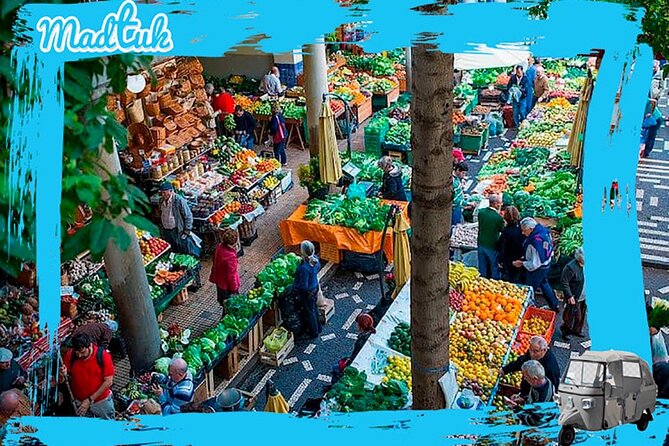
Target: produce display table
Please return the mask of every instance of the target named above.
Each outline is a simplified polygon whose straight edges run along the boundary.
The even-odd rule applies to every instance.
[[[199,265],[195,268],[187,270],[185,277],[181,279],[171,291],[164,294],[161,298],[154,300],[154,307],[156,315],[160,315],[180,293],[188,287],[192,282],[196,274],[199,273],[201,266]]]
[[[285,120],[288,133],[287,139],[286,146],[289,146],[294,143],[302,150],[306,150],[305,142],[302,136],[303,119],[293,119],[287,118]]]
[[[287,219],[280,222],[279,228],[285,247],[298,245],[305,240],[333,245],[340,249],[365,254],[374,254],[380,250],[382,233],[378,231],[372,231],[362,234],[355,229],[339,226],[323,225],[313,221],[303,220],[307,209],[307,205],[300,205],[294,213]],[[393,231],[390,227],[383,242],[383,250],[388,259],[393,259]],[[408,220],[406,213],[408,203],[400,202],[384,201],[384,203],[399,205]]]

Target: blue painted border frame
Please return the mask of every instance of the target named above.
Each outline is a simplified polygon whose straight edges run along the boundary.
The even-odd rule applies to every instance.
[[[531,43],[532,52],[549,57],[569,57],[596,49],[606,49],[589,113],[584,156],[584,232],[587,267],[590,330],[593,350],[614,349],[632,351],[649,360],[650,356],[643,300],[642,272],[635,206],[628,218],[625,209],[601,212],[601,191],[616,178],[623,189],[629,184],[631,200],[635,200],[636,169],[641,117],[651,76],[651,51],[646,45],[635,45],[640,25],[625,18],[629,11],[620,5],[572,0],[556,2],[551,8],[548,20],[532,20],[521,7],[529,3],[493,4],[463,4],[450,7],[448,16],[423,16],[410,9],[423,2],[371,0],[365,7],[354,10],[340,7],[332,0],[296,0],[286,3],[264,0],[251,1],[176,1],[166,5],[137,5],[142,23],[149,23],[155,13],[166,12],[175,47],[169,54],[217,57],[251,36],[262,34],[272,37],[260,42],[261,49],[273,53],[298,48],[343,23],[364,20],[375,37],[364,45],[368,51],[405,46],[423,32],[433,31],[441,50],[452,52],[474,51],[474,43],[494,44],[513,42]],[[443,439],[446,434],[491,433],[515,429],[480,424],[482,415],[463,411],[445,411],[428,413],[406,412],[334,416],[329,422],[279,417],[266,414],[186,415],[167,418],[146,418],[145,423],[162,430],[130,432],[123,423],[107,423],[96,420],[35,418],[24,420],[39,429],[37,436],[48,444],[106,444],[150,442],[178,444],[203,444],[222,440],[218,427],[238,427],[226,433],[225,441],[248,441],[247,432],[255,434],[254,426],[263,426],[265,440],[280,444],[298,441],[294,436],[318,435],[318,441],[328,444],[357,440],[401,444],[411,441],[444,441],[450,445],[467,441]],[[54,328],[59,316],[59,210],[62,146],[52,144],[63,137],[63,97],[56,84],[65,63],[88,55],[66,52],[41,54],[38,49],[39,36],[32,30],[33,45],[15,48],[13,54],[19,70],[28,70],[35,81],[34,89],[42,99],[34,108],[21,110],[15,107],[11,119],[11,179],[14,185],[35,195],[37,210],[37,258],[42,320]],[[84,27],[97,28],[107,13],[117,11],[119,1],[73,5],[29,5],[20,12],[32,29],[42,16],[77,16]],[[619,438],[650,444],[648,437],[662,422],[657,422],[642,436],[628,426],[619,429]],[[620,104],[622,115],[619,128],[611,135],[609,129],[622,74],[624,78]],[[403,427],[402,419],[412,429],[357,429],[372,426]],[[29,170],[38,181],[25,185],[24,175]],[[328,423],[345,424],[355,429],[329,429]],[[74,428],[82,435],[62,434],[62,429]],[[595,445],[595,436],[587,442]]]

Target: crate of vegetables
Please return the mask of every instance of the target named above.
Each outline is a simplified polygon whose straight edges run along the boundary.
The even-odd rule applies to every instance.
[[[461,132],[460,146],[464,154],[469,154],[478,155],[482,149],[486,148],[488,141],[488,127],[482,128],[478,127],[464,126]]]
[[[530,306],[528,308],[522,321],[519,329],[520,333],[530,337],[536,335],[544,337],[548,343],[550,343],[554,332],[554,328],[556,313],[549,310],[545,310]]]

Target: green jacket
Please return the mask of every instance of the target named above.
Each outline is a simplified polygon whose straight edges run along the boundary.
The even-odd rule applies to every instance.
[[[498,212],[491,208],[484,208],[479,210],[478,215],[478,245],[485,248],[491,249],[495,249],[501,233],[505,226],[504,220]]]

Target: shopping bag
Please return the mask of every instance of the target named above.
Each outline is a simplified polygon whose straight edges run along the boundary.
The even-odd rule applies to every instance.
[[[284,327],[280,327],[273,330],[271,334],[263,341],[264,345],[269,352],[275,353],[281,350],[288,341],[288,332]]]

